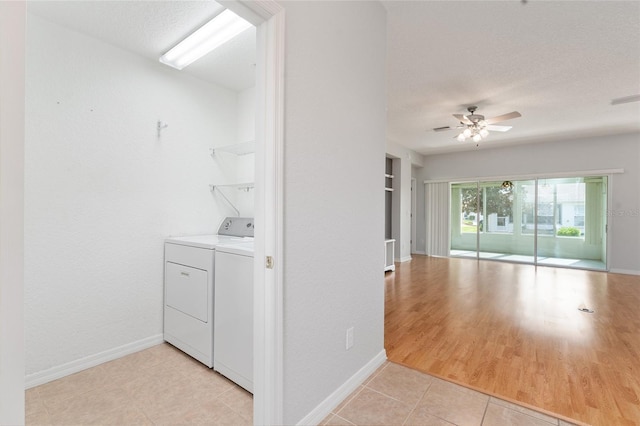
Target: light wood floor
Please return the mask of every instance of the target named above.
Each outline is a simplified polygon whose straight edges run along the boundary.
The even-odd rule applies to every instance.
[[[386,274],[385,346],[389,360],[509,400],[531,406],[562,417],[593,425],[640,425],[640,276],[624,275],[466,259],[448,259],[414,255],[412,261],[396,265],[396,272]],[[592,314],[579,311],[581,304],[594,310]]]

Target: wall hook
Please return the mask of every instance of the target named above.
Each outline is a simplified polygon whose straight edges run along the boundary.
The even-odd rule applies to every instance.
[[[168,124],[162,122],[161,120],[157,121],[157,137],[160,138],[161,136],[161,132],[162,130],[167,128],[168,126]]]

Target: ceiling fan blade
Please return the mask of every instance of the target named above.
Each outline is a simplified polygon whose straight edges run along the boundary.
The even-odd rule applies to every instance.
[[[486,128],[487,130],[492,131],[505,132],[511,129],[512,127],[513,126],[508,126],[492,125],[488,125]]]
[[[439,132],[451,130],[453,129],[449,126],[443,126],[445,127],[440,127],[432,129],[436,132]]]
[[[465,116],[461,114],[453,114],[454,117],[460,122],[466,124],[473,124],[473,122],[471,121]]]
[[[491,118],[485,120],[487,124],[493,124],[499,122],[504,121],[515,118],[521,117],[520,113],[516,111],[513,111],[513,112],[495,117]]]

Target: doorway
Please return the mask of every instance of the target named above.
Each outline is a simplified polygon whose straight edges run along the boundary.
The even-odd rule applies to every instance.
[[[225,4],[242,16],[258,25],[258,36],[261,61],[258,65],[258,111],[256,128],[264,141],[264,146],[257,154],[259,166],[256,171],[263,177],[263,183],[256,188],[257,204],[256,219],[263,224],[263,231],[256,234],[256,255],[261,254],[261,260],[266,254],[276,259],[276,266],[266,272],[261,262],[256,261],[257,279],[258,285],[262,284],[262,293],[256,295],[256,305],[261,305],[256,321],[261,321],[264,326],[255,338],[261,355],[262,364],[256,370],[259,387],[254,418],[256,423],[273,424],[281,423],[282,407],[281,379],[282,373],[281,335],[282,325],[281,301],[276,299],[281,296],[282,278],[277,261],[282,257],[282,212],[277,200],[282,200],[282,172],[283,64],[284,18],[281,7],[275,1],[263,1],[259,5]],[[26,32],[24,25],[25,5],[19,5],[15,10],[9,10],[2,5],[2,19],[6,16],[11,25],[1,25],[2,56],[14,60],[16,64],[23,63],[26,44],[24,36]],[[22,151],[25,139],[19,134],[25,129],[18,129],[17,136],[10,141],[14,149],[3,151],[2,173],[5,177],[6,164],[12,164],[11,176],[23,175]],[[3,274],[3,294],[16,296],[9,302],[21,307],[24,288],[22,276],[22,260],[20,256],[13,259],[12,292],[5,291],[7,283]],[[22,350],[22,344],[11,345],[15,341],[21,341],[18,334],[16,339],[3,340],[6,336],[2,333],[3,347],[12,349],[9,353],[2,351],[3,358],[8,362],[4,371],[23,371],[25,353],[13,354],[16,350]],[[2,388],[3,398],[7,401],[23,401],[24,377],[16,377],[9,382],[5,382],[6,375],[2,373],[3,382],[9,385]],[[0,243],[4,247],[15,249],[21,246],[13,234],[6,233],[4,225],[21,223],[23,219],[3,210],[2,215],[3,226]],[[8,97],[3,89],[2,98],[18,111],[23,111],[24,91],[17,87]],[[6,311],[6,303],[2,303],[2,318],[10,318],[14,328],[22,330],[25,324],[20,309]],[[13,75],[14,69],[1,69],[0,77],[3,88],[15,86],[20,76]],[[10,408],[2,407],[1,418],[15,419],[23,416],[23,404],[17,403]],[[20,200],[25,196],[22,187],[12,187],[11,193]],[[11,40],[11,50],[6,49],[5,39]],[[16,179],[11,182],[15,185],[22,180]],[[3,136],[2,145],[7,140]]]

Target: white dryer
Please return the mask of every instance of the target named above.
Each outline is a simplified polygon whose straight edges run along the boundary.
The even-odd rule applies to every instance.
[[[253,239],[253,218],[226,218],[218,230],[218,234],[194,236],[174,237],[165,239],[164,327],[163,334],[165,340],[211,368],[213,367],[215,274],[215,250],[221,244],[231,245]]]

